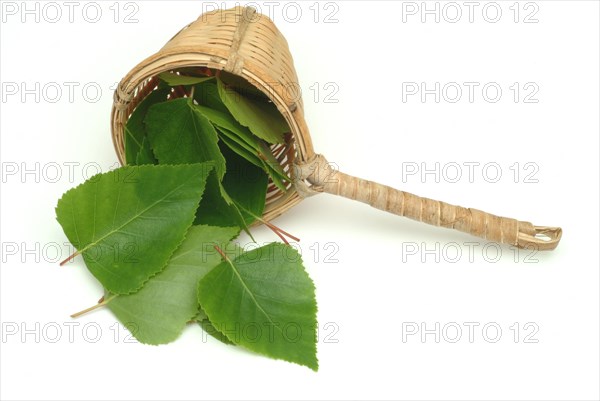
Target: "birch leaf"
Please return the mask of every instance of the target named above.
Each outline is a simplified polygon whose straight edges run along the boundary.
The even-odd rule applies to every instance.
[[[221,186],[214,178],[209,177],[206,194],[201,203],[195,224],[204,224],[222,226],[239,225],[246,231],[248,225],[252,224],[255,220],[254,216],[262,216],[265,205],[268,180],[267,174],[261,169],[247,162],[225,146],[222,147],[223,154],[227,161],[227,170]]]
[[[159,78],[163,81],[170,86],[181,86],[194,85],[198,84],[214,79],[214,77],[198,77],[182,75],[177,74],[168,72],[159,74]]]
[[[194,319],[200,326],[205,332],[214,338],[227,345],[236,345],[228,339],[224,334],[218,331],[210,321],[208,317],[204,311],[201,308]]]
[[[239,93],[227,88],[221,80],[217,80],[217,85],[221,99],[235,119],[242,125],[249,128],[252,133],[258,137],[263,139],[272,144],[284,142],[284,134],[290,131],[287,123],[274,104],[250,99]]]
[[[275,243],[226,259],[201,279],[198,288],[198,297],[201,306],[216,329],[225,334],[230,341],[254,351],[276,359],[280,359],[304,365],[314,370],[318,369],[316,354],[316,313],[317,309],[314,284],[304,269],[300,255],[292,248],[282,244]]]
[[[239,228],[233,227],[194,226],[189,229],[186,238],[172,256],[164,270],[152,278],[137,292],[133,294],[115,297],[107,304],[109,308],[125,326],[136,328],[132,334],[141,342],[153,345],[167,343],[173,341],[181,334],[187,323],[197,315],[198,311],[197,287],[200,279],[222,261],[214,248],[214,244],[222,248],[239,233]]]
[[[153,165],[158,163],[151,148],[148,138],[145,136],[143,139],[142,144],[136,157],[135,165],[144,165],[149,164]],[[132,163],[127,163],[130,164]]]
[[[213,169],[212,164],[195,164],[172,166],[126,166],[91,178],[81,185],[66,192],[58,202],[56,209],[57,219],[69,240],[83,257],[88,268],[107,290],[115,294],[126,294],[138,290],[149,278],[163,269],[173,253],[185,237],[186,232],[192,223],[203,193],[208,173]]]
[[[138,153],[142,152],[143,143],[147,135],[146,129],[144,122],[148,109],[155,103],[165,101],[171,90],[169,87],[159,85],[159,87],[153,91],[137,106],[128,120],[124,130],[125,150],[125,155],[126,163],[130,165],[137,164]]]
[[[191,99],[183,98],[155,104],[149,108],[145,121],[153,151],[160,164],[200,163],[201,162],[214,161],[216,170],[221,180],[225,172],[225,160],[219,149],[217,133],[210,121],[195,109]]]

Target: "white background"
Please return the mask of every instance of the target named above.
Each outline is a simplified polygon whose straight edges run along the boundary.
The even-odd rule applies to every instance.
[[[131,344],[109,311],[103,310],[72,321],[69,314],[95,303],[102,291],[79,259],[65,268],[55,262],[67,256],[66,238],[54,218],[54,208],[60,195],[100,167],[105,172],[116,163],[109,130],[111,87],[141,60],[158,50],[172,35],[202,12],[202,1],[139,1],[132,5],[98,2],[103,14],[97,23],[86,22],[79,2],[70,23],[67,5],[56,3],[64,15],[54,24],[55,10],[38,3],[40,22],[31,14],[21,23],[22,3],[3,1],[0,66],[3,89],[1,106],[2,224],[0,395],[2,399],[364,399],[599,399],[599,262],[598,258],[599,118],[599,4],[592,1],[499,2],[490,6],[480,2],[469,23],[468,7],[458,1],[463,18],[452,24],[456,8],[439,2],[440,21],[430,14],[421,22],[422,3],[376,2],[297,3],[303,14],[294,24],[296,6],[277,6],[270,14],[289,41],[304,94],[305,109],[315,148],[344,171],[423,195],[545,225],[558,225],[565,231],[557,251],[533,254],[505,247],[499,249],[460,233],[429,227],[326,194],[305,200],[275,223],[300,237],[306,267],[316,284],[321,334],[318,346],[319,373],[203,339],[201,329],[189,326],[177,342],[159,347]],[[432,95],[403,97],[403,91],[413,83],[431,88],[457,82],[464,89],[461,100],[452,103],[455,92],[442,93],[438,104]],[[402,174],[413,166],[432,168],[439,161],[441,177]],[[481,88],[488,83],[498,84],[503,94],[496,103],[484,99]],[[499,167],[503,176],[494,184],[495,170],[482,171],[486,162]],[[434,330],[439,322],[439,343],[433,333],[421,338],[421,325]],[[32,89],[39,82],[40,92],[21,97],[21,83]],[[471,103],[464,82],[479,82]],[[276,240],[266,229],[256,229],[260,241]],[[467,162],[481,163],[469,181]],[[456,164],[462,166],[462,179],[453,182]],[[71,100],[65,83],[78,83]],[[503,12],[497,23],[485,21],[495,18],[496,4]],[[533,88],[539,88],[531,104],[524,101]],[[8,2],[18,7],[16,16],[6,11]],[[462,327],[462,337],[453,343],[456,326]],[[466,324],[476,324],[472,343]],[[138,23],[123,23],[130,12]],[[516,103],[512,84],[521,86]],[[408,335],[406,329],[417,327],[420,333]],[[70,342],[68,324],[76,324]],[[71,178],[66,163],[75,163]],[[97,100],[92,87],[103,89]],[[51,90],[62,86],[61,97]],[[258,2],[264,14],[271,9]]]

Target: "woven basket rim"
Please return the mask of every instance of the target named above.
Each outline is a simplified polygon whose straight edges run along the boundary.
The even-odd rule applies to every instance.
[[[276,83],[291,77],[298,81],[286,40],[269,17],[260,13],[262,24],[267,24],[269,35],[274,35],[271,39],[272,43],[264,43],[264,48],[268,48],[269,52],[252,58],[253,51],[261,51],[260,47],[247,45],[244,51],[252,53],[243,57],[243,67],[238,62],[242,57],[237,54],[231,54],[233,43],[230,48],[213,40],[202,37],[215,26],[220,27],[218,19],[214,19],[208,23],[202,21],[205,16],[213,16],[220,12],[227,13],[243,13],[245,8],[238,6],[226,10],[216,10],[201,15],[194,21],[186,25],[165,44],[160,50],[144,59],[131,69],[120,82],[115,91],[111,117],[111,128],[113,145],[121,164],[125,164],[124,153],[124,126],[131,113],[140,101],[152,91],[148,91],[142,98],[138,96],[145,86],[163,72],[172,71],[187,67],[205,67],[210,69],[227,71],[244,79],[263,93],[274,103],[290,127],[296,160],[302,162],[310,160],[314,155],[311,138],[304,117],[301,97],[291,103],[270,83]],[[266,220],[277,217],[296,204],[302,199],[293,186],[285,193],[281,193],[278,197],[268,196],[264,216]],[[234,32],[231,37],[224,37],[220,42],[234,42],[240,38],[236,36],[244,23],[236,22],[235,26],[227,22],[227,32]],[[276,61],[272,65],[264,63],[267,57],[278,57],[282,64],[278,68]],[[252,40],[265,40],[264,25],[262,32]],[[284,67],[292,73],[284,78]],[[290,164],[289,170],[290,176],[295,172]],[[227,70],[233,63],[236,71]]]

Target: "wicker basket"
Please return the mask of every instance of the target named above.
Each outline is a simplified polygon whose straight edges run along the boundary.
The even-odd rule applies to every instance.
[[[268,192],[264,218],[270,220],[282,214],[305,197],[324,192],[330,193],[365,202],[373,207],[430,224],[459,230],[489,240],[525,248],[544,250],[554,249],[560,241],[562,230],[556,227],[538,227],[526,222],[496,216],[474,209],[459,207],[417,196],[379,184],[334,171],[322,155],[315,154],[304,116],[302,100],[290,88],[300,87],[286,40],[268,17],[257,13],[252,7],[238,7],[227,10],[218,10],[202,15],[175,35],[160,51],[144,60],[122,79],[115,93],[111,119],[112,136],[119,160],[124,163],[124,127],[133,110],[157,85],[157,75],[166,71],[202,69],[223,70],[244,78],[269,97],[287,121],[292,134],[285,146],[273,147],[273,153],[294,181],[289,191],[283,192],[271,185]],[[177,88],[168,98],[188,95],[183,88]]]

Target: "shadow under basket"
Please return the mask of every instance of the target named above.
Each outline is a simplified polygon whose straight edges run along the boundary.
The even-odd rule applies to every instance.
[[[207,69],[227,72],[243,78],[267,96],[276,106],[289,125],[291,134],[287,136],[285,144],[272,147],[273,153],[293,181],[285,193],[270,184],[263,218],[268,221],[278,217],[306,197],[325,192],[360,201],[385,211],[437,226],[455,229],[487,240],[528,249],[549,250],[556,248],[563,232],[559,227],[535,226],[531,223],[493,215],[476,209],[460,207],[418,196],[380,184],[348,175],[333,169],[324,157],[314,152],[309,130],[304,118],[303,103],[300,95],[298,80],[287,41],[268,17],[257,13],[252,7],[237,7],[226,10],[218,10],[206,13],[180,31],[160,50],[137,65],[121,80],[115,93],[111,117],[112,138],[120,162],[124,164],[124,128],[133,110],[147,95],[157,88],[159,73],[185,70],[188,76],[196,71],[200,74]],[[188,96],[183,87],[174,88],[168,99]]]

